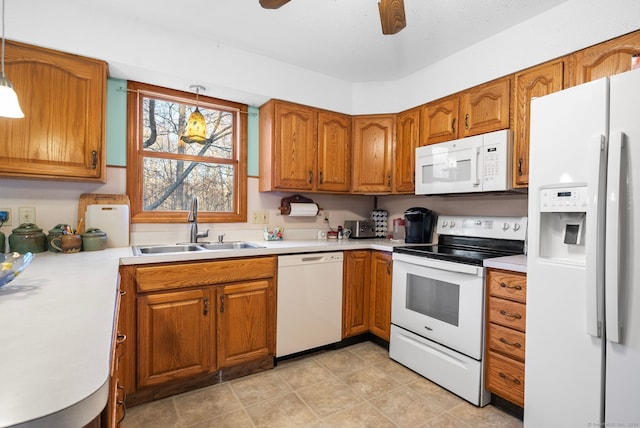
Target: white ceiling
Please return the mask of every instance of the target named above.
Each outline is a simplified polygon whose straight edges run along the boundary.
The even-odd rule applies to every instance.
[[[94,1],[93,6],[118,15],[128,15],[136,22],[191,34],[197,44],[229,47],[254,53],[351,82],[364,82],[397,80],[478,42],[558,5],[567,0],[405,0],[407,27],[395,35],[382,35],[379,19],[377,0],[294,0],[277,10],[267,10],[260,7],[258,0],[142,0],[133,2],[129,0]],[[206,47],[201,53],[206,56]]]

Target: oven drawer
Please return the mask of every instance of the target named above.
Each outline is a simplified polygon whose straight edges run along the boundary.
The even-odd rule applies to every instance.
[[[487,274],[487,282],[490,295],[525,303],[526,299],[526,274],[502,271],[500,270],[488,269]]]
[[[496,351],[518,359],[524,361],[525,355],[525,334],[522,332],[490,323],[488,330],[488,341],[490,350]]]
[[[519,330],[523,332],[525,331],[526,319],[526,308],[525,304],[489,296],[488,303],[488,316],[489,322],[497,323],[501,325]]]
[[[518,361],[503,356],[490,350],[487,354],[486,369],[486,388],[490,391],[511,402],[521,407],[524,407],[524,364]]]

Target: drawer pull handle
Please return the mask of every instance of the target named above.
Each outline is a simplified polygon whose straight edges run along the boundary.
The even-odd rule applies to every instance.
[[[510,342],[506,340],[507,339],[501,337],[499,340],[502,343],[508,346],[511,346],[519,349],[522,345],[520,343],[514,342]]]
[[[208,315],[209,309],[209,301],[207,297],[204,297],[203,300],[203,305],[204,303],[203,310],[203,315]]]
[[[521,383],[518,379],[514,378],[509,378],[505,373],[501,372],[499,372],[499,376],[503,379],[511,382],[515,384],[516,385],[520,385]]]
[[[126,334],[120,333],[117,334],[116,342],[117,344],[121,344],[125,342],[127,338]]]
[[[521,319],[522,317],[521,315],[516,313],[517,314],[510,313],[502,309],[501,311],[500,309],[500,314],[506,317],[517,319]]]
[[[522,287],[519,285],[514,285],[516,286],[509,285],[503,282],[501,282],[500,285],[500,287],[505,288],[518,290],[522,290]]]

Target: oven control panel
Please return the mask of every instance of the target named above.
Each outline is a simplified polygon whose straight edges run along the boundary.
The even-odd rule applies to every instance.
[[[502,217],[472,216],[438,216],[437,229],[438,235],[451,235],[502,239],[525,240],[527,228],[527,217]]]

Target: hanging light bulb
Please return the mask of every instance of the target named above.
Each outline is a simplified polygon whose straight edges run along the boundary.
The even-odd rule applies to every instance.
[[[188,117],[185,133],[181,140],[187,143],[202,143],[207,140],[206,131],[206,122],[204,117],[198,107],[198,96],[200,90],[205,90],[204,86],[197,85],[193,85],[189,88],[196,91],[196,110]]]
[[[23,118],[24,114],[20,107],[17,96],[10,81],[5,77],[4,66],[5,41],[4,24],[4,19],[5,1],[2,0],[2,47],[1,58],[0,81],[0,117],[17,118]]]

